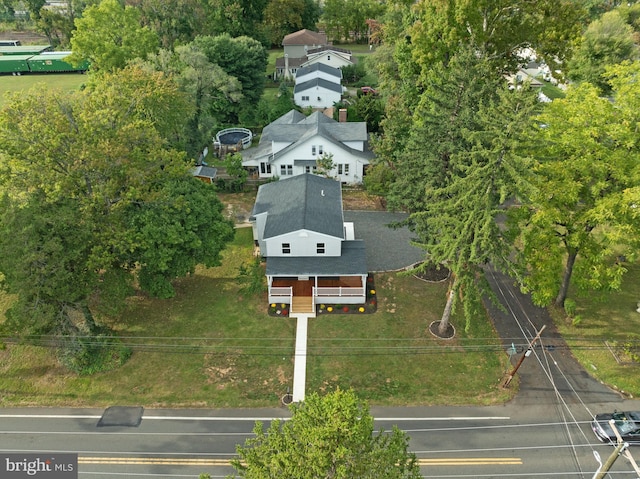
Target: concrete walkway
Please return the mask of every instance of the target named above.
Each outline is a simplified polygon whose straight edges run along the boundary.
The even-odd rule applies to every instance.
[[[293,402],[300,402],[304,400],[305,396],[306,374],[307,344],[307,332],[309,315],[303,314],[296,314],[296,338],[294,358],[293,396]]]

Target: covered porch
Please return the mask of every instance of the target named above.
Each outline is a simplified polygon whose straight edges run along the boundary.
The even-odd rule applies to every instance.
[[[300,312],[310,313],[315,311],[316,304],[325,303],[354,304],[362,304],[366,302],[366,283],[368,274],[365,259],[363,242],[357,240],[344,242],[341,257],[272,257],[267,259],[267,274],[269,303],[283,303],[291,305],[291,313]]]

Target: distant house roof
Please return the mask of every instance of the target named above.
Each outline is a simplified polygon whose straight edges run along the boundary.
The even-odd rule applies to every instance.
[[[339,80],[342,79],[342,70],[323,63],[316,63],[300,68],[296,71],[296,77],[300,77],[314,72],[322,72],[335,77]]]
[[[266,239],[301,230],[307,230],[343,239],[344,235],[341,184],[337,181],[311,174],[304,174],[262,185],[259,187],[251,218],[263,213],[268,213],[262,238]]]
[[[283,46],[292,45],[327,45],[327,38],[326,34],[316,32],[306,29],[305,29],[286,35],[283,39],[282,44]]]
[[[354,155],[367,159],[373,158],[372,152],[365,147],[365,151],[356,150],[347,146],[345,142],[366,142],[368,138],[366,122],[338,122],[320,112],[314,112],[308,118],[296,110],[292,110],[264,127],[258,146],[247,149],[242,152],[243,159],[248,160],[268,156],[270,162],[293,149],[310,138],[319,135]],[[276,153],[272,152],[273,142],[289,144],[284,148]]]
[[[321,87],[327,90],[333,91],[340,94],[343,92],[343,87],[338,83],[321,78],[315,78],[295,85],[293,94],[303,92],[316,87]]]
[[[353,53],[349,50],[329,45],[325,45],[323,46],[314,48],[307,51],[307,55],[311,55],[324,52],[325,51],[331,51],[348,55],[350,57]]]
[[[214,179],[217,174],[217,168],[207,166],[203,165],[199,165],[192,169],[192,174],[196,177]]]
[[[288,66],[290,69],[299,67],[308,60],[305,56],[300,58],[288,58]],[[276,69],[284,69],[286,65],[284,57],[280,57],[276,59]]]
[[[367,267],[366,254],[364,241],[360,240],[342,242],[341,256],[299,257],[268,257],[266,267],[266,274],[269,276],[285,276],[318,275],[329,276],[352,275],[364,275],[368,272]]]

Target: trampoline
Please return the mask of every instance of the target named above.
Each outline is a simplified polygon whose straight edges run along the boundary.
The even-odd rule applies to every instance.
[[[217,145],[229,147],[230,146],[241,146],[242,149],[246,149],[251,145],[252,139],[252,132],[245,128],[229,128],[220,131],[216,134],[215,141]]]

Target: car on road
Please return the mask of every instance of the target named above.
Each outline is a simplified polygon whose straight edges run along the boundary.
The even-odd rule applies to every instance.
[[[610,423],[612,419],[615,426],[623,441],[630,444],[640,445],[640,411],[616,411],[612,413],[607,413],[597,414],[594,418],[591,424],[593,430],[597,438],[602,442],[607,442],[616,443],[617,439],[616,435]]]
[[[375,89],[369,86],[364,86],[360,88],[361,93],[367,95],[369,94],[376,95],[378,94],[378,91]]]

